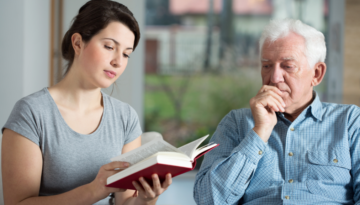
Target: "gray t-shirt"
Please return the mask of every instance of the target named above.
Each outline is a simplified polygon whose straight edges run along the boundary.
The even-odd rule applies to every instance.
[[[96,131],[88,135],[80,134],[72,130],[66,123],[46,87],[42,90],[23,98],[16,103],[8,120],[2,129],[2,133],[5,128],[10,129],[29,139],[40,147],[43,157],[43,166],[40,191],[38,195],[43,196],[54,195],[69,191],[79,186],[89,183],[94,180],[101,166],[110,162],[110,158],[114,157],[121,154],[123,146],[140,136],[142,132],[136,112],[129,105],[109,96],[102,92],[104,109],[100,124]],[[95,204],[108,204],[109,198],[100,201]]]

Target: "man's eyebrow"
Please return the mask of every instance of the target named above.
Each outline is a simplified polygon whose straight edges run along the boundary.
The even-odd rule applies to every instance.
[[[120,44],[120,43],[114,39],[112,38],[104,38],[102,39],[112,40],[118,47]],[[128,49],[133,50],[133,48],[132,47],[128,47],[127,49],[126,47],[126,50],[130,50]]]
[[[294,57],[285,57],[281,59],[287,61],[296,60]]]
[[[267,59],[261,59],[261,62],[269,62],[271,60]]]

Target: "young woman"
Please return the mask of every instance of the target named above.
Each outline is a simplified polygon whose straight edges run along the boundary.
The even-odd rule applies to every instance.
[[[109,87],[122,73],[125,69],[130,55],[136,47],[140,37],[139,27],[133,15],[124,5],[108,0],[91,0],[81,7],[71,27],[64,37],[62,45],[63,57],[69,62],[64,78],[56,85],[39,91],[18,101],[15,106],[6,124],[2,129],[3,134],[2,147],[2,167],[3,187],[5,204],[53,204],[109,204],[113,201],[109,195],[115,194],[115,204],[155,204],[158,196],[165,191],[171,183],[171,177],[168,173],[165,181],[161,184],[157,175],[153,174],[153,185],[151,186],[140,177],[140,183],[134,182],[138,195],[132,191],[106,187],[106,178],[129,166],[126,162],[110,162],[110,158],[137,148],[141,145],[140,135],[142,133],[136,113],[130,106],[101,92],[101,88]]]

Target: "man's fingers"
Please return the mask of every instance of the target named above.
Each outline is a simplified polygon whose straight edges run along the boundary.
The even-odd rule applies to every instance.
[[[262,92],[270,91],[270,90],[275,92],[280,95],[283,93],[277,88],[278,87],[265,85],[264,86],[263,85],[259,91],[259,93],[264,93]]]
[[[269,93],[259,96],[257,96],[253,103],[255,103],[255,106],[258,107],[266,107],[270,108],[275,111],[278,112],[278,111],[285,112],[284,107],[283,107],[281,102],[278,101],[280,100],[273,95],[277,95],[276,94],[272,95]]]
[[[256,104],[261,106],[262,107],[267,107],[277,112],[283,112],[285,111],[284,106],[285,108],[285,104],[282,98],[278,94],[271,90],[269,90],[267,91],[259,94],[252,99],[251,103],[255,103],[255,107],[256,105]]]
[[[282,104],[284,108],[285,106],[285,104],[281,96],[283,94],[281,90],[274,86],[270,86],[264,85],[260,90],[258,94],[259,95],[261,95],[263,93],[270,93],[274,95],[272,96],[277,96],[277,98]]]
[[[279,102],[281,102],[279,103],[283,106],[281,107],[285,107],[285,104],[283,98],[276,92],[272,90],[268,91],[268,93],[273,97]]]
[[[268,99],[264,99],[261,103],[262,105],[260,106],[267,108],[268,108],[276,112],[282,111],[280,110],[283,108],[280,108],[278,103],[273,99],[269,99],[268,97]]]
[[[276,97],[278,96],[273,96],[276,95],[275,93],[274,95],[268,96],[269,97],[265,100],[268,102],[268,106],[273,110],[277,112],[283,112],[285,111],[283,106],[280,100]]]

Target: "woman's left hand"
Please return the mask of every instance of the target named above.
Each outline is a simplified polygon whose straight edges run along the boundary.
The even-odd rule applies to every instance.
[[[164,182],[161,185],[159,178],[157,174],[153,174],[152,176],[153,186],[151,187],[142,176],[139,179],[141,185],[137,182],[133,181],[133,186],[137,189],[138,193],[138,198],[146,202],[148,202],[154,200],[168,188],[172,182],[172,178],[170,173],[168,173]]]

